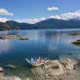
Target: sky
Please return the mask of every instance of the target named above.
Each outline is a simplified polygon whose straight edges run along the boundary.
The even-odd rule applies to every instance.
[[[80,0],[0,0],[0,22],[4,22],[8,20],[14,20],[20,22],[30,23],[33,24],[38,22],[44,20],[51,18],[62,19],[66,20],[75,18],[79,19],[80,17]]]

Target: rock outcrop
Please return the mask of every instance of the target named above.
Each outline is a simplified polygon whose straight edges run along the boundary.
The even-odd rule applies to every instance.
[[[70,70],[74,68],[74,64],[71,60],[71,59],[68,58],[62,61],[61,62],[61,63],[65,70],[67,69]]]
[[[73,62],[69,59],[65,59],[64,61],[60,62],[57,60],[51,60],[45,64],[41,66],[32,68],[32,72],[34,75],[34,76],[33,80],[36,80],[37,77],[37,80],[54,80],[52,78],[55,76],[64,75],[62,74],[68,71],[66,70],[71,70],[75,67],[74,66]]]
[[[25,38],[21,36],[15,35],[8,35],[4,36],[0,36],[0,39],[3,40],[8,39],[12,39],[23,40],[30,40],[27,38]]]
[[[47,75],[58,75],[64,73],[63,67],[59,62],[58,60],[53,60],[51,61],[50,61],[44,65],[45,72],[49,74]]]
[[[72,42],[72,44],[77,45],[79,45],[80,47],[80,40],[75,40],[77,41]]]
[[[33,74],[33,77],[29,78],[22,79],[19,77],[13,76],[5,77],[3,73],[3,69],[4,68],[0,67],[0,72],[1,70],[0,75],[0,80],[66,80],[68,79],[64,79],[68,74],[73,77],[75,76],[73,76],[75,74],[74,67],[75,63],[70,59],[66,58],[68,59],[61,60],[63,61],[53,60],[49,60],[47,63],[37,67],[33,67],[31,70]],[[8,67],[14,67],[12,65],[8,65]],[[73,80],[71,78],[68,80]],[[73,72],[73,75],[72,74]]]

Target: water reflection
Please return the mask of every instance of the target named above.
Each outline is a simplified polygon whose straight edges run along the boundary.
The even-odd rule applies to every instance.
[[[60,41],[61,34],[59,33],[58,33],[54,36],[52,36],[52,38],[49,43],[49,49],[54,50],[58,50]]]
[[[10,41],[8,40],[0,40],[0,54],[4,53],[8,53],[6,52],[9,51],[10,47]]]
[[[0,31],[0,36],[5,35],[6,35],[10,32],[8,31]]]
[[[18,31],[14,30],[16,31],[9,31],[5,33],[4,31],[2,34],[18,35],[23,36],[29,38],[29,40],[28,41],[12,40],[0,40],[0,54],[2,53],[6,53],[10,55],[10,53],[12,57],[12,55],[16,55],[14,56],[17,57],[23,56],[23,58],[27,56],[29,57],[42,56],[46,57],[46,56],[48,57],[49,55],[49,58],[53,57],[54,59],[54,55],[55,56],[59,57],[61,54],[61,56],[66,54],[69,53],[79,54],[80,48],[79,46],[76,46],[70,43],[76,40],[76,39],[80,39],[80,38],[79,34],[78,36],[69,36],[69,33],[76,32],[74,31],[68,31],[54,30],[56,31],[52,30],[29,30],[31,31],[27,30]]]

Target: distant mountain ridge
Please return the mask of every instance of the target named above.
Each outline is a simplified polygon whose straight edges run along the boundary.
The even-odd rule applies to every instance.
[[[22,29],[20,30],[33,29],[63,29],[70,28],[68,29],[73,28],[80,28],[80,20],[75,19],[67,20],[56,19],[50,18],[52,19],[49,19],[39,22],[35,24],[21,23],[14,21],[8,21],[4,23],[2,22],[0,22],[0,31],[5,30],[15,30]]]
[[[68,20],[54,19],[47,19],[49,20],[42,21],[36,24],[41,28],[43,27],[44,28],[48,27],[46,28],[50,29],[48,28],[53,29],[59,29],[72,28],[80,28],[80,20],[74,19]]]

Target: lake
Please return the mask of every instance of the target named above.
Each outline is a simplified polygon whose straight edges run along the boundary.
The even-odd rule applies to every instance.
[[[41,57],[45,58],[47,57],[49,59],[61,59],[67,57],[73,58],[75,59],[80,56],[80,46],[76,46],[72,44],[71,43],[76,40],[79,39],[80,39],[80,35],[72,36],[68,35],[72,33],[80,32],[80,30],[78,29],[64,29],[62,30],[58,29],[56,30],[46,29],[44,30],[23,30],[15,31],[17,30],[9,31],[2,31],[1,30],[0,35],[19,35],[30,39],[28,40],[14,40],[16,39],[8,40],[0,40],[0,65],[2,66],[9,65],[13,65],[17,67],[17,69],[16,70],[6,69],[5,70],[5,74],[10,75],[14,75],[25,76],[27,75],[28,77],[31,73],[30,68],[29,70],[29,66],[26,61],[25,58],[29,58],[29,60],[32,56],[33,58],[37,57],[35,58]],[[70,56],[69,54],[71,53],[72,55]]]

